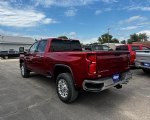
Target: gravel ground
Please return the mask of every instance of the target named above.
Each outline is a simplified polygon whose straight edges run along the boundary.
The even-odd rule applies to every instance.
[[[128,84],[123,86],[123,88],[118,90],[114,88],[100,92],[100,93],[81,92],[79,97],[74,103],[70,104],[65,104],[60,101],[56,93],[55,83],[51,80],[42,76],[33,74],[31,77],[26,79],[21,77],[19,67],[18,60],[0,60],[0,120],[150,120],[150,75],[144,74],[142,70],[133,70],[133,79]]]

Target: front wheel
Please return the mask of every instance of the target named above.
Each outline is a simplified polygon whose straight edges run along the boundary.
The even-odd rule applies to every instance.
[[[69,103],[74,101],[78,96],[78,92],[75,88],[72,77],[70,73],[63,73],[59,74],[56,80],[56,84],[57,92],[58,95],[61,100],[62,101],[66,103]]]
[[[27,78],[28,76],[29,78],[30,72],[27,68],[25,64],[26,63],[21,63],[20,68],[22,77]]]

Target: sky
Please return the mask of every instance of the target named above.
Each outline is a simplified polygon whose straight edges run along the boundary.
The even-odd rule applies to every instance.
[[[99,36],[103,34],[108,32],[108,27],[111,35],[115,38],[119,39],[120,41],[125,39],[125,40],[129,38],[130,34],[137,33],[146,33],[150,38],[150,0],[0,0],[0,35],[26,36],[37,38],[42,38],[57,37],[63,35],[65,35],[70,38],[75,39],[79,39],[83,43],[89,43],[96,42]]]

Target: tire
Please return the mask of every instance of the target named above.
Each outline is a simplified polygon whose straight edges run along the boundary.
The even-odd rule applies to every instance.
[[[59,74],[56,80],[56,85],[57,93],[61,101],[62,101],[66,103],[70,103],[76,100],[78,96],[78,92],[75,88],[73,81],[73,79],[70,73],[63,73]]]
[[[28,78],[30,76],[30,72],[27,68],[25,64],[26,63],[21,63],[20,68],[22,77],[24,78]]]
[[[150,74],[150,69],[142,69],[144,73],[149,74]]]

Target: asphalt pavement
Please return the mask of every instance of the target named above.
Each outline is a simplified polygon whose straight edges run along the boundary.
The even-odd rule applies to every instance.
[[[133,79],[126,85],[124,85],[122,89],[111,88],[111,89],[103,91],[99,93],[81,92],[79,97],[74,103],[70,104],[66,104],[60,101],[56,93],[55,82],[43,76],[35,74],[32,74],[30,78],[22,78],[20,74],[19,64],[18,60],[0,60],[0,120],[150,120],[150,75],[146,75],[142,70],[136,69],[132,70],[133,74]]]

